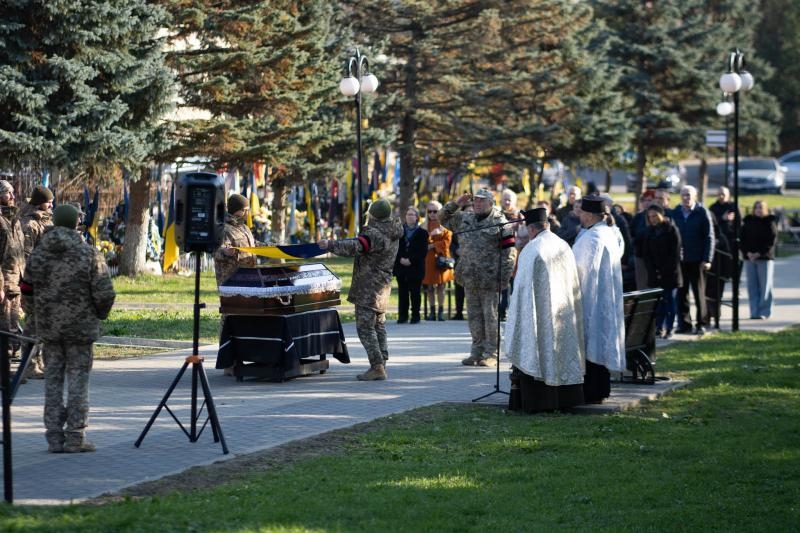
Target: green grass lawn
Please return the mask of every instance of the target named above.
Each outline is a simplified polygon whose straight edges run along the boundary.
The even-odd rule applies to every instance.
[[[443,404],[380,419],[313,457],[276,465],[223,486],[156,497],[130,498],[104,505],[75,505],[44,508],[0,506],[0,530],[5,531],[538,531],[797,531],[800,524],[800,328],[775,334],[755,332],[721,333],[690,343],[676,343],[659,353],[658,373],[692,379],[690,385],[642,407],[624,413],[597,415],[523,415],[488,406]]]

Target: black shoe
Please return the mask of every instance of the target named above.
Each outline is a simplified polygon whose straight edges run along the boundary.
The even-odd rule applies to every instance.
[[[451,316],[451,320],[464,320],[464,318],[463,314],[459,313],[458,313],[452,317]]]
[[[397,320],[397,324],[404,324],[408,322],[408,319],[406,318],[400,318]]]
[[[410,321],[410,324],[416,324],[420,322],[421,320],[419,316],[415,316],[417,317],[413,317]]]
[[[663,337],[664,333],[664,330],[661,328],[657,328],[655,332],[655,335],[658,339],[659,338]]]
[[[706,334],[706,330],[704,326],[697,326],[697,327],[694,332],[696,335],[701,336]]]
[[[438,314],[438,321],[445,321],[446,319],[444,316],[444,315],[443,311],[439,311]]]
[[[673,337],[673,333],[671,330],[667,330],[663,335],[662,338],[665,339],[670,339]]]
[[[675,333],[680,334],[691,334],[693,331],[691,327],[680,327],[675,330]]]
[[[436,321],[436,318],[434,314],[433,313],[425,315],[425,320],[428,321]]]

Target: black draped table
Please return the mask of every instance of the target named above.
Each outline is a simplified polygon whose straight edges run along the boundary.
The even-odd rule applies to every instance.
[[[330,365],[325,355],[330,354],[341,362],[347,364],[350,360],[337,309],[322,309],[287,315],[226,315],[220,338],[220,345],[215,368],[222,369],[233,366],[236,378],[240,381],[245,377],[256,377],[279,381],[316,372],[324,373]]]

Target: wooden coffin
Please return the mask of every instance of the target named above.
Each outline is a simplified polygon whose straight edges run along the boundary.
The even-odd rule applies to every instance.
[[[340,304],[341,280],[322,263],[307,263],[305,264],[287,264],[250,267],[241,267],[219,287],[221,313],[233,315],[288,315],[313,310],[334,307]]]

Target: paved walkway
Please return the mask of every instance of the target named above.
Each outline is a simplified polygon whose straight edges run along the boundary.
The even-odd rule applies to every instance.
[[[138,359],[96,362],[92,375],[89,437],[99,448],[94,454],[50,454],[46,450],[42,424],[43,381],[33,380],[21,387],[12,409],[14,480],[14,502],[22,504],[45,504],[77,502],[141,482],[156,479],[198,465],[208,464],[407,410],[444,401],[467,402],[495,390],[496,374],[494,369],[463,367],[458,362],[469,352],[469,338],[466,321],[448,321],[405,325],[389,324],[390,354],[388,382],[356,382],[355,375],[367,369],[366,356],[357,339],[353,324],[344,325],[352,362],[348,366],[332,360],[330,371],[281,383],[253,381],[238,382],[214,369],[216,346],[206,346],[201,349],[222,428],[230,453],[223,456],[221,444],[213,442],[210,427],[192,444],[166,411],[162,412],[138,449],[133,445],[192,349],[186,349]],[[800,255],[776,261],[776,312],[770,321],[749,321],[744,286],[740,312],[742,329],[778,330],[800,320],[800,288],[797,284]],[[663,380],[655,385],[614,384],[611,398],[603,405],[586,408],[603,411],[626,408],[644,399],[654,397],[682,384]],[[170,398],[169,406],[187,427],[192,376],[189,370]],[[481,402],[501,405],[507,402],[506,394],[493,394]],[[500,389],[508,391],[507,364],[500,373]],[[730,329],[730,309],[726,309],[721,329]],[[690,336],[676,336],[674,343],[691,340]]]

